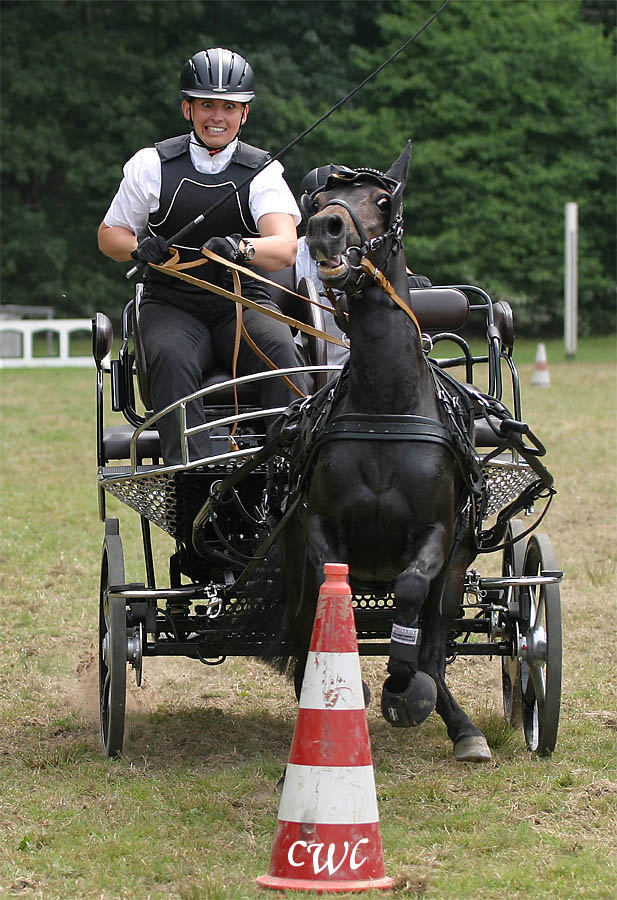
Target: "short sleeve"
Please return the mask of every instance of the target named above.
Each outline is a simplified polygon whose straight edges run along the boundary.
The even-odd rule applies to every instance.
[[[293,195],[283,176],[283,167],[278,161],[274,161],[261,172],[259,172],[251,182],[249,196],[249,205],[253,218],[256,224],[261,216],[270,213],[283,213],[292,215],[297,226],[301,220],[300,211]]]
[[[124,165],[123,178],[103,220],[108,227],[121,226],[138,235],[144,233],[150,214],[158,210],[161,185],[161,167],[159,157],[155,147],[141,149]]]

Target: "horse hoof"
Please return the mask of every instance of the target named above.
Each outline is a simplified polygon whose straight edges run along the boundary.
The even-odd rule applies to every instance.
[[[485,738],[481,736],[471,736],[463,738],[457,741],[454,746],[454,756],[457,761],[486,762],[491,760],[491,753]]]
[[[384,718],[395,727],[407,727],[420,725],[428,717],[435,707],[437,696],[435,681],[425,672],[419,671],[414,674],[407,687],[403,692],[395,692],[391,690],[392,684],[392,677],[387,678],[382,688],[381,709]]]

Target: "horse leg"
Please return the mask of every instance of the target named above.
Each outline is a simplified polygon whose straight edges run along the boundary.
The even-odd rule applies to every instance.
[[[437,691],[434,679],[420,668],[420,651],[422,636],[418,623],[419,615],[429,594],[431,584],[443,567],[445,559],[446,532],[442,525],[435,525],[425,530],[420,541],[416,540],[417,551],[413,563],[398,576],[395,583],[396,610],[392,629],[387,670],[389,675],[383,686],[381,707],[384,718],[395,727],[407,727],[421,724],[435,708]]]
[[[472,722],[469,717],[456,701],[446,684],[446,660],[447,638],[450,627],[459,610],[467,557],[452,562],[443,591],[438,589],[435,596],[430,598],[423,612],[423,637],[420,655],[420,666],[434,679],[437,689],[436,711],[445,722],[448,734],[454,745],[454,756],[459,761],[490,761],[491,753],[484,735]]]

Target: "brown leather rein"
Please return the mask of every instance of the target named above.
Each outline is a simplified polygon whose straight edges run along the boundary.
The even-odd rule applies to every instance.
[[[420,324],[415,314],[407,302],[406,304],[396,292],[390,282],[378,268],[366,257],[362,257],[359,264],[363,271],[367,273],[372,279],[393,301],[413,322],[419,335],[421,341],[423,336]]]
[[[342,340],[310,325],[259,304],[242,295],[239,273],[281,290],[292,296],[317,306],[329,312],[334,312],[331,308],[309,298],[304,297],[254,271],[232,262],[205,248],[201,250],[203,258],[183,263],[179,263],[179,251],[172,247],[170,259],[160,265],[148,263],[153,269],[229,299],[236,304],[236,324],[232,362],[232,378],[236,379],[237,363],[241,339],[244,338],[256,355],[273,371],[278,368],[255,343],[246,329],[242,320],[242,307],[254,309],[276,320],[281,321],[293,328],[339,346],[347,346]],[[223,265],[231,270],[234,286],[233,292],[190,274],[186,270],[205,265],[209,260]],[[282,376],[290,389],[302,399],[306,396],[291,380],[288,376]],[[229,438],[232,449],[237,449],[234,436],[237,428],[237,421],[233,427]],[[237,389],[235,384],[233,388],[235,414],[239,409]]]
[[[273,371],[278,367],[262,352],[249,335],[242,321],[242,307],[253,309],[303,332],[338,346],[347,347],[344,341],[324,331],[264,306],[242,295],[239,273],[243,274],[329,312],[334,313],[333,308],[298,294],[282,285],[267,278],[252,270],[232,262],[205,248],[200,251],[204,258],[183,263],[179,263],[179,252],[172,247],[170,259],[161,264],[148,263],[153,269],[229,299],[236,304],[236,326],[232,364],[232,379],[236,377],[237,362],[241,338],[245,339],[253,351]],[[360,261],[360,267],[392,300],[412,320],[421,339],[422,332],[417,318],[409,306],[400,298],[387,278],[365,255]],[[229,291],[222,287],[190,274],[186,270],[205,265],[209,260],[223,265],[231,270],[235,291]],[[287,376],[282,376],[292,391],[304,399],[305,395]],[[234,385],[234,406],[237,413],[238,407],[237,390]],[[232,441],[237,426],[235,424],[230,439]]]

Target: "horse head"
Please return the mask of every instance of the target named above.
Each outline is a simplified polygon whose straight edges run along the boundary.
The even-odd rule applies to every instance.
[[[302,197],[302,209],[308,221],[306,239],[310,254],[316,260],[319,277],[326,287],[341,289],[355,281],[359,272],[358,264],[365,255],[382,268],[391,256],[400,250],[402,235],[402,200],[407,177],[411,148],[410,141],[401,155],[385,174],[375,169],[334,167],[324,186]]]

